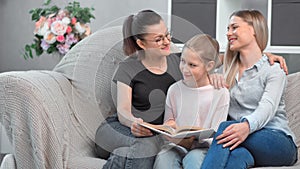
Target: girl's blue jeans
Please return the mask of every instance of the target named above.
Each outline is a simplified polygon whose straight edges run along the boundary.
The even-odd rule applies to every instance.
[[[237,121],[227,121],[221,123],[216,134],[215,133],[214,139],[202,164],[202,169],[243,169],[252,167],[267,166],[290,166],[297,162],[297,148],[291,137],[280,131],[271,129],[264,128],[253,133],[249,135],[245,141],[241,145],[235,149],[231,151],[227,148],[223,148],[221,144],[217,144],[215,138],[219,135],[230,125],[234,123],[240,123]]]
[[[186,154],[181,152],[175,147],[173,146],[171,147],[167,145],[158,153],[153,168],[154,169],[183,169],[181,168],[190,169],[200,169],[202,163],[207,152],[207,148],[198,148],[191,150]]]

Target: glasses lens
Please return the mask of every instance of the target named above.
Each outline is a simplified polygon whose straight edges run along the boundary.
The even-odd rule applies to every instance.
[[[165,38],[169,41],[170,41],[172,37],[170,32],[166,32],[168,33],[164,36],[156,40],[157,45],[162,45],[164,40],[165,40]]]

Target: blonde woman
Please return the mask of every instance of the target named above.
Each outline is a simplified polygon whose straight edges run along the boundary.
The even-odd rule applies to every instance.
[[[284,91],[286,84],[286,76],[279,64],[270,65],[268,59],[263,53],[267,44],[268,36],[268,30],[266,21],[262,14],[256,10],[241,10],[233,13],[230,17],[227,34],[228,45],[224,60],[223,68],[225,75],[225,80],[229,87],[230,93],[229,121],[221,123],[210,148],[202,165],[202,169],[228,169],[239,169],[262,166],[289,166],[294,164],[297,160],[297,150],[295,142],[295,137],[288,125],[286,114],[284,96]]]

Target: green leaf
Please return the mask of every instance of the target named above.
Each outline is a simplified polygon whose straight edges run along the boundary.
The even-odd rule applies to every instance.
[[[59,8],[57,6],[53,6],[48,10],[54,13],[59,11]]]
[[[30,57],[32,58],[33,57],[31,47],[30,45],[26,45],[25,48],[25,54],[27,58]]]
[[[48,6],[51,2],[51,0],[46,0],[43,5]]]
[[[33,14],[31,19],[33,20],[31,21],[38,21],[40,17],[38,14],[35,13]]]
[[[55,46],[50,46],[47,51],[47,53],[51,54],[52,53],[58,50],[57,49]]]
[[[27,44],[25,47],[26,52],[27,51],[31,50],[30,47],[31,46]]]

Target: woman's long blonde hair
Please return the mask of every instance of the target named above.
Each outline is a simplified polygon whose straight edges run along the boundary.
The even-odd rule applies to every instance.
[[[267,23],[262,13],[257,10],[240,10],[231,14],[230,18],[233,16],[241,17],[240,18],[251,26],[253,27],[255,34],[256,41],[258,45],[261,50],[262,53],[265,48],[266,48],[268,39],[268,28]],[[239,64],[240,60],[239,53],[238,51],[231,51],[229,47],[229,43],[228,42],[225,55],[224,62],[224,70],[223,68],[226,83],[229,85],[229,89],[235,85],[235,77],[239,69]]]

